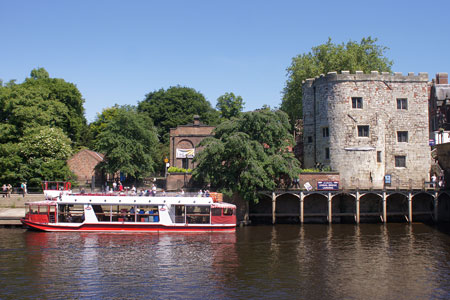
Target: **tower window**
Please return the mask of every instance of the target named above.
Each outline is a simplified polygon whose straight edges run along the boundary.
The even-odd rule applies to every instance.
[[[406,110],[408,109],[407,100],[406,98],[398,98],[397,101],[397,109],[400,110]]]
[[[365,125],[361,125],[359,126],[358,127],[358,136],[361,137],[369,137],[369,126]]]
[[[398,142],[408,142],[408,132],[406,131],[397,131],[397,138]]]
[[[406,167],[406,156],[395,156],[395,167]]]
[[[328,127],[324,127],[323,129],[322,127],[323,133],[323,137],[329,137],[329,128]]]
[[[363,107],[363,101],[362,97],[352,97],[352,108],[355,109],[362,109]]]

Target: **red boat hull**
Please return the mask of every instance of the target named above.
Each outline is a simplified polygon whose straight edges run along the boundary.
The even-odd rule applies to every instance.
[[[33,222],[25,219],[20,220],[24,225],[29,227],[29,228],[41,231],[50,231],[54,232],[59,231],[63,232],[63,231],[104,232],[213,232],[231,232],[235,231],[236,227],[235,225],[223,225],[219,226],[215,225],[201,225],[193,224],[168,226],[159,224],[130,224],[125,222],[116,224],[112,223],[105,224],[99,223],[83,223],[78,226],[69,226],[49,224]]]

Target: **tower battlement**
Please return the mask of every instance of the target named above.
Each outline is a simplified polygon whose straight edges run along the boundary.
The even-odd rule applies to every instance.
[[[322,74],[313,78],[306,79],[303,83],[304,85],[309,86],[321,84],[330,82],[339,81],[372,81],[395,82],[428,82],[428,72],[420,72],[416,75],[415,73],[411,72],[404,76],[401,72],[396,72],[392,73],[386,72],[371,71],[370,73],[365,73],[362,71],[357,71],[354,73],[350,73],[350,71],[341,71],[341,73],[335,72],[328,72],[326,75]]]

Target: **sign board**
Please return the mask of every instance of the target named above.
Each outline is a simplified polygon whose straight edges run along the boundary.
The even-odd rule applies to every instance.
[[[176,158],[193,158],[195,155],[195,148],[193,149],[181,149],[177,148],[176,151]]]
[[[317,190],[339,190],[339,182],[337,181],[318,181],[317,184]]]
[[[434,146],[435,144],[435,140],[433,139],[429,139],[429,146]]]
[[[387,174],[386,173],[384,180],[385,178],[385,184],[391,184],[391,175]]]
[[[313,189],[310,183],[308,182],[307,181],[304,185],[304,186],[307,191],[311,191]]]

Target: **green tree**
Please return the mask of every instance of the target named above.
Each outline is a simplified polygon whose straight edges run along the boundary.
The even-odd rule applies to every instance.
[[[117,114],[111,120],[107,122],[105,128],[98,134],[95,146],[96,150],[105,154],[105,160],[101,163],[99,168],[107,172],[113,174],[119,171],[136,180],[140,180],[154,172],[155,164],[156,150],[158,147],[158,140],[156,130],[150,118],[144,114],[137,112],[135,107],[129,106],[117,107]]]
[[[287,69],[287,79],[285,87],[283,91],[283,97],[280,109],[288,113],[292,127],[297,120],[302,118],[302,81],[308,78],[313,78],[321,74],[326,74],[332,71],[338,71],[347,70],[351,72],[359,71],[369,72],[373,70],[381,72],[391,72],[391,67],[393,63],[384,54],[388,48],[377,44],[377,39],[367,38],[362,38],[360,42],[350,41],[345,44],[333,44],[330,37],[326,44],[323,44],[312,48],[311,52],[294,57],[291,64]]]
[[[94,148],[95,146],[96,140],[98,136],[106,127],[108,123],[116,117],[117,117],[119,113],[121,108],[119,105],[115,104],[114,106],[107,108],[103,109],[101,113],[97,113],[97,115],[95,121],[89,124],[89,129],[91,138],[91,142],[90,147]]]
[[[193,176],[196,181],[205,185],[210,184],[212,188],[227,193],[239,193],[245,200],[258,202],[257,193],[262,190],[273,190],[283,182],[297,176],[300,172],[299,163],[290,150],[294,140],[289,132],[288,116],[283,111],[272,111],[268,109],[263,109],[258,111],[241,113],[238,117],[220,124],[215,130],[213,136],[202,141],[201,146],[205,147],[196,157],[197,166],[193,171]]]
[[[71,140],[78,146],[82,145],[88,129],[86,120],[84,116],[83,99],[80,92],[74,84],[66,82],[62,79],[53,78],[49,78],[48,72],[44,68],[31,70],[30,78],[26,78],[24,82],[20,84],[8,84],[0,88],[0,142],[17,142],[27,129],[42,126],[58,127],[62,129]]]
[[[27,128],[24,133],[24,136],[20,138],[18,143],[7,143],[0,146],[0,179],[4,182],[11,182],[28,181],[30,187],[34,187],[39,186],[42,180],[68,180],[73,176],[66,163],[67,159],[72,155],[71,141],[60,128],[53,128],[46,126],[39,126],[34,128]]]
[[[233,92],[229,93],[226,93],[218,98],[217,100],[216,109],[219,110],[221,117],[226,119],[230,119],[239,115],[239,114],[242,110],[244,105],[244,102],[241,96],[235,96]]]
[[[147,94],[145,99],[138,104],[138,111],[145,113],[153,120],[158,132],[161,142],[165,144],[169,144],[169,134],[171,128],[175,128],[179,125],[183,125],[192,123],[194,115],[200,115],[202,123],[213,125],[218,121],[218,113],[212,108],[210,104],[201,93],[191,88],[176,86],[166,90],[162,89]]]

